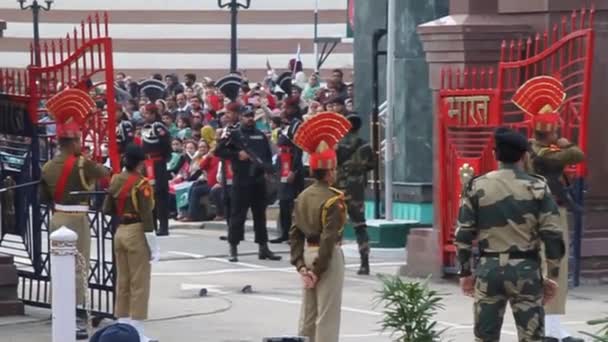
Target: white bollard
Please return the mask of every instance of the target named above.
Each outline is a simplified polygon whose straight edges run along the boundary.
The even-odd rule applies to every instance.
[[[51,257],[52,308],[52,342],[74,342],[76,338],[76,286],[75,282],[76,272],[75,262],[77,253],[76,243],[78,237],[76,233],[64,226],[50,235],[52,259]]]

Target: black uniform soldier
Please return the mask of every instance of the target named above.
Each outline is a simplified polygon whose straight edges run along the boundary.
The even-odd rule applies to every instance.
[[[158,222],[157,235],[162,236],[169,235],[168,227],[169,213],[169,176],[166,165],[171,153],[171,139],[169,130],[162,122],[159,117],[158,108],[153,104],[149,104],[145,106],[144,116],[145,124],[142,129],[142,133],[143,148],[146,155],[146,175],[154,186],[156,203],[154,211],[155,217],[155,226]]]
[[[156,261],[159,255],[158,246],[154,232],[154,219],[153,215],[154,197],[152,188],[148,180],[143,177],[145,155],[142,148],[134,144],[130,144],[125,148],[124,159],[125,171],[113,177],[103,207],[104,213],[117,218],[119,222],[114,238],[114,250],[117,275],[115,315],[120,323],[129,324],[136,328],[140,335],[142,341],[150,341],[145,336],[142,321],[148,318],[148,305],[150,293],[151,261]]]
[[[255,128],[254,113],[252,106],[247,106],[241,116],[241,124],[238,129],[225,131],[216,148],[216,156],[230,160],[234,174],[231,198],[231,215],[229,227],[228,240],[230,244],[230,261],[234,262],[238,261],[238,253],[237,246],[244,238],[245,222],[249,208],[251,208],[254,222],[255,242],[259,244],[259,259],[281,260],[280,256],[275,255],[268,249],[268,234],[266,224],[266,177],[268,172],[272,172],[272,156],[269,142],[264,133]]]
[[[76,302],[78,306],[84,306],[86,296],[88,275],[88,268],[90,256],[90,234],[88,214],[89,206],[86,198],[70,195],[70,192],[94,190],[95,181],[110,175],[109,170],[97,163],[88,159],[81,155],[81,136],[82,124],[87,118],[89,112],[95,108],[95,104],[86,92],[76,89],[67,89],[56,95],[47,102],[47,110],[56,120],[59,154],[43,166],[40,188],[41,202],[52,205],[54,212],[50,224],[50,231],[52,232],[64,226],[74,231],[78,236],[77,247],[79,255],[76,270]],[[77,310],[77,339],[88,339],[88,318],[85,310]],[[75,113],[76,108],[82,112]]]
[[[507,128],[498,128],[495,134],[495,155],[500,164],[499,169],[479,177],[467,180],[475,171],[465,163],[460,171],[464,186],[455,240],[458,252],[460,282],[464,293],[475,298],[475,341],[499,341],[505,307],[509,301],[514,316],[520,341],[532,342],[543,341],[544,333],[544,314],[543,303],[549,301],[555,296],[560,269],[560,261],[564,255],[564,244],[558,208],[543,177],[529,174],[524,171],[523,166],[528,144],[524,136]],[[474,239],[478,241],[480,257],[475,276],[472,275],[471,258]],[[542,277],[540,250],[541,243],[544,243],[548,274],[547,280]]]
[[[374,153],[369,144],[358,135],[361,124],[361,119],[357,116],[352,114],[347,117],[352,125],[351,131],[340,141],[337,148],[338,164],[338,170],[336,187],[345,193],[349,217],[354,229],[356,236],[360,254],[361,264],[357,274],[361,275],[369,275],[370,271],[369,262],[369,255],[370,251],[365,214],[365,189],[367,186],[367,174],[374,168]]]
[[[280,178],[279,190],[278,193],[280,210],[279,215],[281,234],[278,238],[270,241],[272,243],[281,243],[287,241],[289,237],[289,231],[291,227],[294,204],[294,200],[304,188],[304,166],[302,160],[302,150],[293,143],[293,139],[298,129],[302,122],[298,118],[300,113],[299,108],[299,99],[292,97],[288,97],[285,102],[285,107],[282,112],[281,116],[284,126],[278,137],[277,146],[279,151],[276,162]],[[291,94],[291,74],[288,73],[279,79],[279,85],[287,94]]]
[[[559,317],[565,315],[568,285],[569,234],[568,223],[568,209],[579,210],[578,206],[574,203],[567,189],[568,181],[564,171],[567,166],[578,164],[584,160],[584,153],[579,147],[564,138],[560,138],[558,132],[561,119],[558,111],[566,96],[563,84],[555,77],[541,76],[528,80],[514,95],[513,102],[527,114],[533,117],[533,121],[535,137],[530,142],[530,161],[527,166],[529,170],[545,177],[552,194],[559,208],[566,249],[565,255],[560,266],[559,288],[555,299],[545,306],[546,317],[545,322],[547,341],[583,342],[583,339],[573,337],[561,324]]]
[[[116,135],[119,149],[119,153],[123,154],[126,148],[126,146],[133,142],[135,138],[135,128],[132,122],[128,118],[123,111],[118,111],[116,118],[117,118]]]
[[[225,113],[224,113],[226,125],[222,129],[222,134],[228,131],[238,129],[240,124],[239,121],[239,114],[241,111],[242,107],[241,103],[237,100],[242,82],[241,76],[237,74],[230,74],[218,80],[216,84],[218,89],[231,101],[225,105]],[[226,158],[222,158],[220,170],[221,180],[223,189],[223,200],[225,208],[224,212],[228,226],[230,226],[231,208],[231,194],[234,175],[232,168],[231,161]]]

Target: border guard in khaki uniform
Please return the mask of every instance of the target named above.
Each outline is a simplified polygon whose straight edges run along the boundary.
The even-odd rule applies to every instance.
[[[109,193],[104,202],[104,213],[118,218],[119,224],[114,237],[114,251],[116,260],[117,278],[115,315],[121,323],[129,324],[136,328],[140,335],[141,341],[152,341],[145,336],[142,321],[148,318],[148,306],[150,294],[151,264],[159,259],[159,251],[154,230],[154,201],[153,188],[147,179],[143,175],[146,157],[142,148],[134,144],[130,144],[125,148],[124,162],[125,170],[112,178],[109,189]]]
[[[475,325],[474,329],[475,341],[499,341],[506,305],[510,304],[516,324],[519,341],[532,342],[542,342],[544,337],[544,315],[543,304],[553,298],[558,286],[556,282],[561,272],[560,263],[565,249],[557,206],[543,177],[529,174],[524,171],[524,160],[529,144],[524,136],[507,128],[500,127],[495,134],[495,157],[500,162],[499,169],[465,182],[465,175],[471,175],[474,170],[465,164],[460,170],[463,181],[463,189],[455,241],[458,253],[460,283],[464,294],[474,297]],[[473,277],[471,263],[473,240],[478,240],[479,261]],[[541,265],[546,260],[549,278],[543,278]],[[544,258],[539,256],[541,243],[545,245]]]
[[[545,177],[552,194],[558,205],[561,219],[560,226],[563,230],[566,249],[566,255],[562,260],[560,268],[559,287],[556,298],[545,306],[546,322],[545,320],[547,341],[581,342],[585,340],[574,337],[561,326],[559,316],[565,314],[568,286],[569,237],[568,220],[568,209],[579,210],[567,190],[568,180],[564,173],[564,169],[568,166],[580,163],[584,160],[584,153],[579,147],[564,138],[559,138],[558,130],[561,118],[558,111],[566,97],[563,84],[556,78],[545,76],[540,76],[529,80],[514,95],[513,102],[527,114],[533,117],[534,131],[534,138],[530,142],[530,161],[527,166],[529,171]]]
[[[89,207],[88,201],[81,196],[71,196],[69,192],[93,190],[96,181],[109,175],[110,171],[100,164],[90,160],[81,155],[81,136],[82,126],[96,105],[86,92],[78,89],[66,89],[56,95],[47,102],[47,109],[49,113],[56,121],[59,152],[55,157],[43,166],[40,187],[41,202],[51,204],[54,212],[50,222],[50,233],[64,226],[72,230],[78,235],[77,248],[79,255],[77,259],[76,274],[76,304],[82,309],[77,311],[77,339],[88,339],[88,317],[84,310],[88,279],[88,273],[90,254],[90,231],[88,215]]]
[[[346,205],[343,193],[331,187],[336,179],[337,158],[335,148],[337,143],[351,129],[351,123],[342,115],[335,113],[320,113],[301,125],[295,136],[295,144],[310,155],[310,166],[315,182],[301,193],[296,199],[293,224],[290,232],[291,262],[297,269],[304,283],[304,290],[299,330],[299,334],[309,338],[311,342],[339,342],[341,306],[344,276],[344,258],[340,244],[346,217]]]

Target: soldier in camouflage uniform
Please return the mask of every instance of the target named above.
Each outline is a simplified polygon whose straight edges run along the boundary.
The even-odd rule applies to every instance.
[[[338,171],[336,187],[345,193],[349,218],[353,225],[358,243],[361,260],[361,264],[358,273],[360,275],[366,275],[370,274],[369,261],[370,248],[364,209],[365,201],[365,189],[367,185],[367,174],[374,168],[374,155],[370,145],[364,140],[357,135],[361,126],[361,119],[355,115],[349,115],[348,118],[352,125],[351,131],[341,140],[337,147],[338,165]]]
[[[565,314],[568,285],[569,233],[568,224],[568,209],[575,210],[580,210],[568,192],[568,180],[564,173],[565,166],[581,163],[584,159],[584,153],[579,147],[564,138],[560,138],[558,132],[561,119],[558,109],[562,105],[566,95],[563,83],[554,77],[540,76],[531,79],[518,89],[513,98],[513,102],[528,115],[533,117],[534,139],[530,139],[530,159],[527,167],[529,171],[545,177],[552,195],[558,205],[561,219],[560,226],[563,230],[565,245],[565,256],[562,260],[560,267],[559,287],[555,300],[545,305],[545,312],[546,342],[581,342],[585,340],[574,337],[561,326],[559,316]]]
[[[499,341],[505,308],[509,301],[514,316],[520,341],[544,341],[544,314],[543,303],[550,301],[555,294],[560,270],[560,261],[564,255],[564,245],[558,208],[543,177],[524,173],[523,162],[528,146],[525,137],[507,128],[499,128],[495,135],[495,155],[500,164],[499,169],[468,181],[463,190],[456,235],[460,282],[464,293],[475,298],[474,308],[476,341]],[[473,277],[471,263],[473,240],[478,240],[479,261]],[[541,243],[545,245],[545,254],[549,278],[542,279],[540,249]],[[467,172],[461,168],[461,175]]]

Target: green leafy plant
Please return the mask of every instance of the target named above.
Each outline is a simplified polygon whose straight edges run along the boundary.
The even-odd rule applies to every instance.
[[[593,338],[593,342],[608,342],[608,318],[603,318],[605,319],[601,319],[589,321],[588,320],[587,324],[592,326],[601,325],[605,325],[599,329],[595,334],[590,333],[581,331],[580,333],[590,337]]]
[[[440,336],[446,329],[437,331],[437,323],[433,318],[438,311],[444,308],[442,303],[443,298],[436,291],[429,289],[428,280],[421,282],[404,282],[401,278],[393,276],[379,276],[383,284],[383,288],[377,292],[376,301],[376,306],[383,306],[383,320],[380,322],[384,331],[390,331],[394,341],[403,342],[431,342],[438,341]]]

